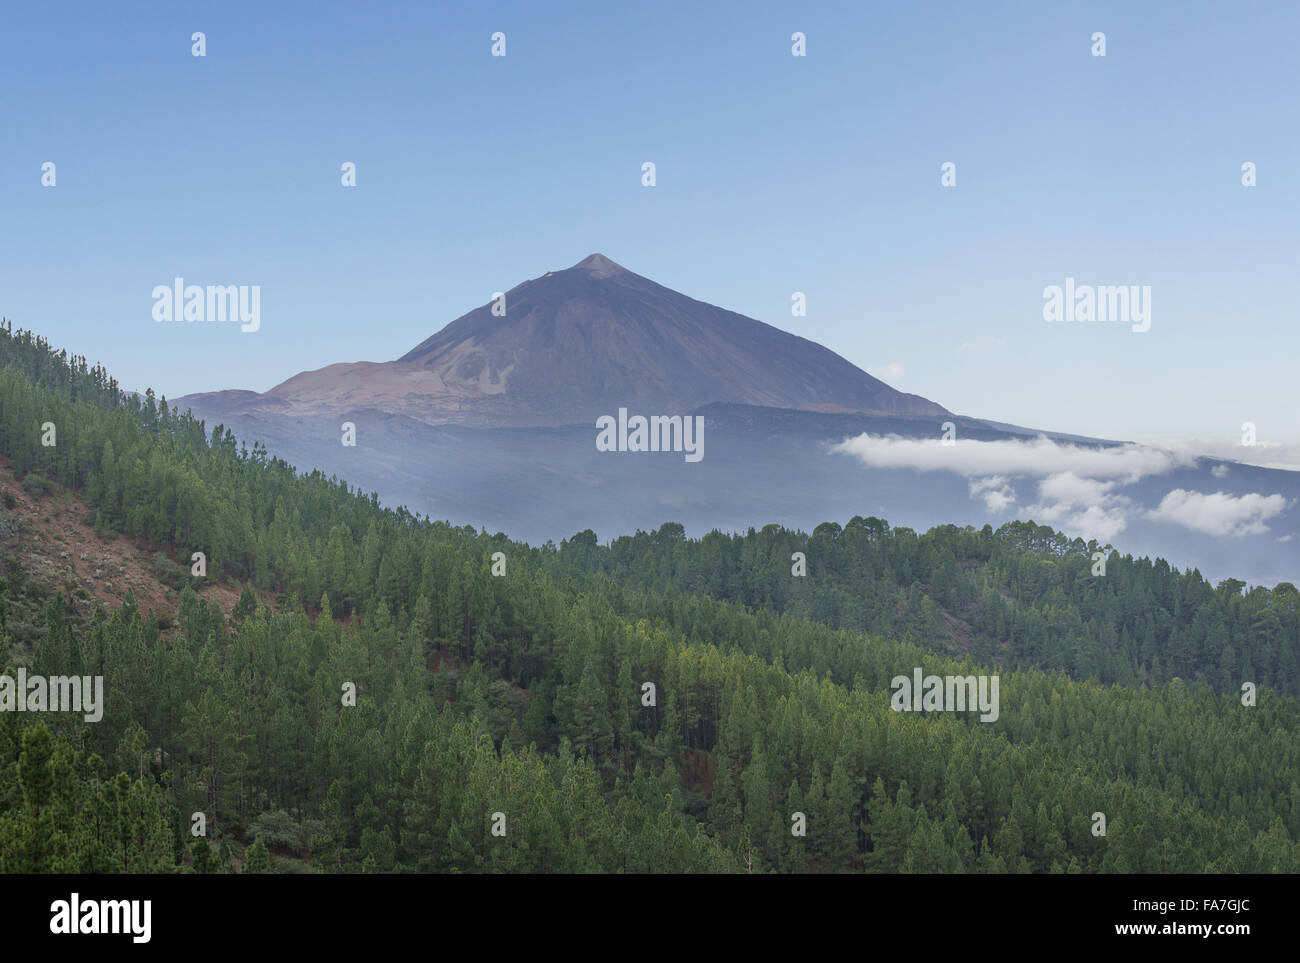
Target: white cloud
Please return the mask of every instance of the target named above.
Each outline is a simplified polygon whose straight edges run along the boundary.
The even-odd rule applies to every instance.
[[[1235,462],[1246,465],[1292,471],[1300,471],[1300,444],[1258,440],[1254,446],[1241,445],[1239,436],[1230,435],[1225,438],[1208,439],[1161,436],[1150,436],[1141,440],[1165,449]]]
[[[1059,527],[1068,532],[1077,532],[1084,538],[1107,542],[1123,531],[1127,526],[1127,517],[1124,510],[1116,508],[1105,508],[1098,506],[1091,506],[1082,511],[1070,514],[1059,522]]]
[[[832,452],[852,455],[870,467],[952,472],[968,479],[970,497],[982,499],[989,512],[1001,512],[1016,504],[1017,495],[1009,480],[1016,474],[1037,479],[1037,503],[1025,505],[1017,514],[1083,537],[1106,541],[1125,530],[1130,519],[1140,515],[1216,536],[1237,536],[1269,532],[1266,523],[1289,507],[1284,495],[1204,493],[1176,489],[1167,493],[1157,508],[1145,512],[1120,490],[1149,476],[1196,465],[1200,457],[1190,450],[1172,451],[1134,444],[1094,447],[1054,442],[1046,437],[989,441],[957,438],[956,444],[944,445],[940,438],[910,439],[864,435],[834,445]],[[1227,473],[1226,466],[1215,466],[1212,472],[1218,478]]]
[[[1221,479],[1225,477],[1229,474],[1230,470],[1229,466],[1225,464],[1219,464],[1212,467],[1211,472],[1213,477]]]
[[[865,370],[874,377],[887,381],[894,381],[901,380],[905,374],[905,370],[902,364],[896,361],[892,361],[883,367],[875,366],[868,366]]]
[[[969,485],[971,498],[981,494],[988,510],[994,513],[999,513],[1016,502],[1016,493],[1005,481],[1002,476],[996,475],[985,478],[979,478],[971,480]]]
[[[1039,484],[1040,504],[1031,506],[1025,511],[1029,516],[1072,532],[1080,532],[1084,537],[1107,541],[1127,528],[1127,511],[1132,501],[1128,497],[1114,493],[1118,480],[1103,481],[1079,476],[1072,472],[1063,472],[1046,477]]]
[[[1104,482],[1091,478],[1081,477],[1072,472],[1062,472],[1048,477],[1039,483],[1039,495],[1060,504],[1073,505],[1088,505],[1097,504],[1112,496],[1109,494],[1116,484],[1114,480]]]
[[[1288,505],[1288,500],[1279,494],[1265,496],[1257,493],[1235,496],[1222,492],[1210,494],[1174,489],[1164,496],[1158,508],[1148,513],[1149,517],[1182,525],[1190,529],[1217,536],[1237,536],[1266,533],[1270,530],[1264,522],[1282,512]]]
[[[1020,475],[1038,479],[1036,504],[1027,506],[1017,514],[1083,537],[1107,541],[1126,529],[1133,506],[1131,499],[1116,490],[1148,476],[1195,464],[1196,456],[1135,445],[1096,447],[1057,443],[1046,437],[989,441],[957,438],[956,444],[944,445],[940,439],[903,439],[895,436],[875,437],[864,434],[833,447],[833,452],[851,454],[869,466],[881,468],[909,468],[924,471],[949,471],[969,479],[969,496],[982,498],[989,512],[1000,513],[1017,502],[1007,476]]]
[[[1016,474],[1026,474],[1038,477],[1067,473],[1083,478],[1121,479],[1127,485],[1147,475],[1165,473],[1177,467],[1194,464],[1196,457],[1131,444],[1101,448],[1056,443],[1043,436],[1034,439],[987,441],[958,438],[954,445],[943,445],[940,439],[903,439],[895,436],[875,437],[865,434],[844,441],[833,448],[833,452],[853,455],[870,467],[893,468],[912,468],[925,471],[946,470],[968,477]]]

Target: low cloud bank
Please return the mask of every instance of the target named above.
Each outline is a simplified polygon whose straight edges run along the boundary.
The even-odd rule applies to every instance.
[[[851,455],[872,468],[951,472],[968,479],[971,498],[980,498],[992,514],[1006,513],[1021,502],[1015,484],[1027,485],[1035,494],[1017,514],[1083,537],[1109,541],[1122,532],[1133,518],[1142,517],[1178,525],[1205,534],[1228,537],[1264,534],[1270,530],[1266,523],[1290,507],[1283,495],[1204,493],[1177,488],[1168,492],[1155,509],[1144,509],[1120,490],[1145,478],[1196,465],[1198,454],[1133,444],[1097,448],[1059,443],[1045,437],[991,441],[960,439],[948,445],[940,439],[911,439],[863,434],[832,447],[832,453]],[[1223,478],[1226,472],[1212,471],[1214,478]]]
[[[1164,496],[1159,507],[1148,513],[1148,517],[1171,522],[1212,535],[1231,536],[1268,533],[1269,529],[1264,522],[1280,514],[1287,506],[1287,500],[1280,494],[1265,496],[1254,493],[1236,497],[1222,492],[1208,494],[1176,489]]]

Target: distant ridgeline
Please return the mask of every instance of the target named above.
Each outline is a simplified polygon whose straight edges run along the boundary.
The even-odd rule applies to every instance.
[[[134,601],[83,618],[55,586],[14,558],[0,559],[0,672],[11,677],[103,677],[98,723],[71,712],[0,712],[0,871],[523,871],[1300,872],[1300,705],[1297,701],[1295,589],[1250,592],[1111,553],[1104,576],[1091,576],[1091,548],[1031,524],[919,534],[871,518],[821,526],[810,536],[775,528],[690,541],[676,524],[599,546],[591,532],[539,549],[392,509],[319,472],[305,475],[154,400],[125,395],[103,370],[8,327],[0,330],[0,447],[34,498],[85,506],[100,526],[164,548],[178,561],[204,552],[207,575],[188,578],[170,611],[141,613]],[[230,613],[202,595],[217,580],[247,587]],[[996,712],[980,713],[985,677],[1001,664]],[[900,676],[921,681],[905,712],[892,697]],[[45,602],[39,631],[7,616]]]

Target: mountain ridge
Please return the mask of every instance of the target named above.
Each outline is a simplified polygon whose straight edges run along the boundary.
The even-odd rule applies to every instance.
[[[522,282],[492,300],[458,317],[392,362],[341,362],[294,375],[262,394],[230,391],[186,395],[177,402],[232,413],[337,414],[363,407],[407,415],[429,423],[483,427],[540,427],[583,422],[623,406],[670,413],[717,402],[829,412],[949,416],[946,408],[922,397],[897,391],[817,342],[669,289],[622,266],[599,252],[568,268]]]

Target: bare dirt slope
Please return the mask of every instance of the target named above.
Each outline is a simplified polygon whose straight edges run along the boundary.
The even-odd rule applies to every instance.
[[[71,600],[80,615],[89,615],[97,601],[110,610],[120,605],[130,590],[140,611],[168,615],[175,611],[179,593],[154,574],[157,554],[162,551],[179,562],[164,546],[145,544],[116,533],[96,534],[93,524],[94,512],[77,493],[56,487],[52,492],[41,494],[26,491],[13,471],[7,457],[0,455],[0,577],[6,580],[11,601],[10,633],[20,640],[41,627],[35,605],[58,592]],[[243,587],[195,578],[189,581],[194,589],[229,613],[240,597]]]

